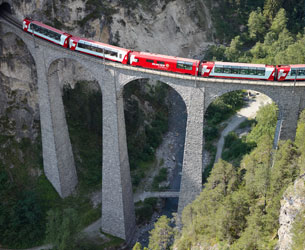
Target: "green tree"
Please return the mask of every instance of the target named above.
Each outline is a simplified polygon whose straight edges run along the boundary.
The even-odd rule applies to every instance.
[[[142,246],[138,241],[134,246],[132,250],[142,250]]]
[[[296,217],[294,221],[292,231],[293,235],[292,240],[292,249],[295,250],[301,250],[305,249],[305,211],[301,211]]]
[[[0,196],[1,200],[0,205],[0,226],[1,244],[9,245],[13,247],[25,247],[29,246],[34,243],[40,242],[44,235],[44,224],[45,220],[43,210],[40,201],[37,196],[37,194],[32,191],[24,190],[17,194],[17,198],[12,195],[11,199],[5,200]],[[0,178],[0,182],[4,181],[5,176],[1,174]],[[18,190],[11,189],[11,195]]]
[[[252,57],[252,62],[256,63],[260,63],[265,62],[266,58],[266,57],[268,54],[268,49],[266,45],[260,42],[257,42],[252,48],[250,51],[253,58]]]
[[[241,236],[237,241],[232,244],[231,249],[234,250],[254,250],[256,249],[265,250],[269,248],[265,248],[261,246],[263,245],[264,247],[264,239],[263,228],[264,224],[263,221],[264,215],[261,210],[262,209],[256,208],[254,208],[251,215],[247,217],[247,227],[241,235]]]
[[[286,189],[290,183],[292,183],[298,175],[299,171],[297,163],[297,158],[298,154],[297,149],[293,143],[290,140],[280,143],[279,148],[274,154],[273,158],[274,162],[271,174],[271,192],[275,194],[283,193],[283,189]]]
[[[216,233],[216,238],[224,240],[231,244],[237,239],[239,238],[246,227],[247,223],[246,217],[249,213],[249,198],[247,194],[244,190],[233,192],[233,193],[227,197],[217,210],[215,215]]]
[[[259,7],[256,11],[252,11],[250,14],[248,21],[248,25],[249,33],[250,38],[260,41],[262,40],[265,34],[266,30],[266,18],[262,13],[261,9]]]
[[[57,209],[53,209],[48,211],[47,220],[46,235],[46,239],[47,243],[51,243],[59,250],[69,250],[75,248],[75,237],[78,232],[79,228],[79,220],[78,215],[76,210],[72,208],[68,208],[63,210]]]
[[[295,143],[298,148],[299,153],[300,151],[300,156],[298,160],[298,163],[301,175],[302,174],[304,174],[305,170],[305,145],[304,141],[305,135],[305,111],[304,109],[300,115],[297,128],[296,134]]]
[[[287,49],[283,50],[278,53],[276,58],[276,62],[284,62],[287,64],[300,64],[304,63],[305,59],[305,46],[304,48],[305,40],[305,35],[302,36],[300,35],[297,36],[297,41],[288,45]]]
[[[208,190],[212,190],[216,193],[223,197],[235,190],[237,186],[238,182],[238,177],[237,172],[233,165],[221,159],[214,165],[214,166],[208,179],[208,184],[207,182],[206,189]]]
[[[169,249],[170,246],[172,242],[174,233],[174,229],[170,226],[170,219],[163,215],[158,220],[155,224],[154,228],[150,233],[149,240],[149,244],[148,248],[152,250],[164,250]]]
[[[226,48],[225,53],[226,58],[230,61],[237,62],[242,55],[243,53],[242,54],[243,43],[240,36],[236,36],[231,42],[229,47]]]
[[[265,197],[267,193],[269,184],[270,174],[270,158],[272,149],[272,145],[273,141],[270,137],[266,135],[267,136],[263,136],[258,145],[250,154],[245,156],[245,157],[241,163],[241,165],[246,171],[245,176],[244,174],[245,187],[249,194],[253,197]]]
[[[279,10],[282,5],[283,1],[284,0],[267,0],[265,1],[264,10],[264,15],[271,20],[275,17],[276,14]]]
[[[277,13],[275,17],[272,22],[272,24],[270,30],[278,34],[284,30],[285,29],[287,29],[287,20],[286,13],[285,9],[281,8]]]
[[[257,125],[255,126],[247,137],[247,141],[252,141],[258,143],[262,136],[266,135],[272,138],[274,137],[276,122],[277,124],[277,108],[276,106],[273,102],[272,104],[266,105],[260,108],[256,116]]]

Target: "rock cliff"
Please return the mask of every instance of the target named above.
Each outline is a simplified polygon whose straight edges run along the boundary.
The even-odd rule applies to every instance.
[[[22,138],[29,137],[34,140],[37,136],[39,125],[39,113],[36,72],[33,59],[22,40],[12,33],[9,33],[1,36],[0,41],[0,112],[1,121],[0,126],[0,134],[3,136],[14,136],[18,141]]]
[[[66,0],[62,1],[56,0],[2,0],[2,2],[11,2],[14,14],[21,21],[24,17],[28,17],[38,20],[74,34],[101,41],[114,44],[133,49],[179,56],[189,56],[200,55],[211,42],[213,28],[209,9],[205,0],[198,0],[194,1],[184,0],[168,1],[170,0],[137,1],[133,0],[128,3],[124,3],[124,1],[114,0],[99,1],[91,0]]]
[[[305,208],[305,175],[297,179],[286,191],[281,202],[280,217],[279,219],[280,225],[279,231],[278,229],[279,240],[277,248],[279,250],[288,250],[292,249],[292,240],[293,234],[292,232],[293,224],[297,215]]]

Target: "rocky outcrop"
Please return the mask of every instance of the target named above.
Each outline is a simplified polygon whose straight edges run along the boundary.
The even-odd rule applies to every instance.
[[[280,227],[278,231],[279,239],[277,250],[291,250],[292,239],[293,235],[292,234],[292,230],[293,224],[297,215],[305,208],[305,175],[296,180],[293,185],[288,188],[285,193],[283,199],[281,202],[280,218],[279,216]]]
[[[25,17],[32,18],[66,31],[77,35],[82,36],[132,49],[178,56],[200,56],[211,41],[213,30],[209,8],[206,5],[204,0],[198,0],[194,1],[186,0],[179,0],[173,1],[165,0],[143,1],[131,1],[127,3],[117,0],[100,1],[90,0],[85,1],[81,0],[66,0],[62,1],[56,0],[8,0],[7,2],[12,3],[13,11],[15,15],[20,21]]]
[[[37,82],[36,71],[33,59],[22,40],[21,40],[11,33],[3,35],[0,39],[0,110],[0,115],[1,119],[0,128],[0,135],[13,136],[18,140],[25,137],[34,139],[38,136],[39,122],[39,112],[38,101]]]
[[[115,33],[119,44],[124,47],[139,50],[178,56],[185,56],[183,57],[198,55],[207,47],[212,28],[210,16],[205,14],[200,18],[193,15],[194,9],[199,8],[193,3],[200,2],[200,14],[209,12],[202,1],[192,1],[191,5],[184,0],[176,0],[164,5],[164,1],[160,1],[150,9],[139,9],[132,13],[120,6],[117,13],[113,15],[113,21],[110,27],[113,35]]]

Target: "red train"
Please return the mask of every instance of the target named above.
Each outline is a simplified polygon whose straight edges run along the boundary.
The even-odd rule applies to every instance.
[[[72,35],[61,31],[50,26],[44,24],[37,21],[33,21],[28,19],[24,19],[23,24],[23,30],[33,34],[34,35],[38,37],[42,38],[51,42],[57,44],[66,48],[68,48],[69,44],[69,40],[72,36]]]
[[[133,66],[184,74],[203,77],[209,77],[258,80],[280,81],[289,80],[305,80],[305,64],[293,65],[276,65],[254,64],[242,63],[220,62],[210,62],[164,55],[144,52],[139,52],[79,37],[76,37],[44,24],[37,21],[33,21],[26,18],[23,22],[23,29],[28,32],[34,35],[69,49],[117,62]]]

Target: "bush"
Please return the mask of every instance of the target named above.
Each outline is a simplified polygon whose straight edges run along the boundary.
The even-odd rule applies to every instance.
[[[45,223],[44,212],[38,197],[36,193],[29,191],[24,190],[15,197],[7,201],[2,200],[0,204],[0,217],[1,225],[0,230],[1,240],[1,244],[16,248],[24,248],[32,246],[34,243],[37,244],[42,243],[43,237],[44,239]],[[2,174],[2,182],[4,177]]]
[[[225,138],[224,149],[222,153],[222,159],[229,162],[233,163],[235,165],[239,165],[241,160],[244,155],[250,152],[255,146],[256,148],[256,143],[252,142],[246,142],[246,137],[244,137],[240,139],[235,132],[230,132]]]
[[[152,185],[152,189],[158,191],[164,190],[164,188],[160,188],[159,185],[162,182],[167,180],[167,176],[168,172],[167,168],[161,168],[158,174],[154,177]]]
[[[136,218],[137,224],[143,224],[149,222],[156,208],[157,202],[157,198],[148,198],[143,201],[145,202],[138,202],[140,203],[136,204],[136,208],[135,212],[136,214]]]

